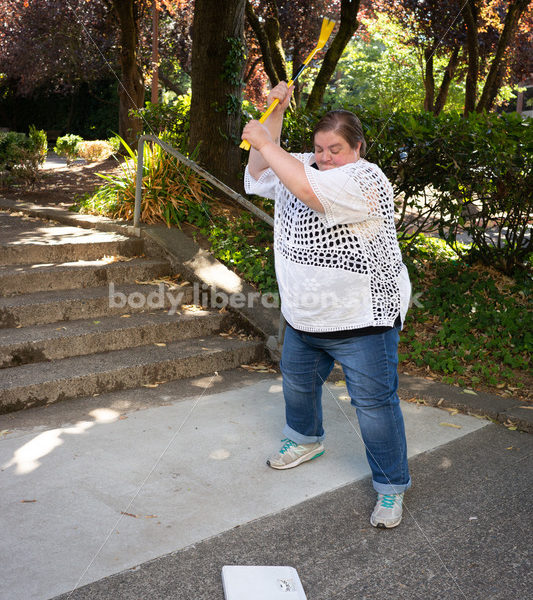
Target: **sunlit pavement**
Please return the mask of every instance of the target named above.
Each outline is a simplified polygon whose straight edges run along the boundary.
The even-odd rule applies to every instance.
[[[518,472],[527,467],[526,454],[531,452],[531,436],[510,431],[477,418],[403,402],[414,487],[406,496],[407,515],[397,532],[373,530],[367,522],[374,498],[356,419],[343,386],[329,384],[324,396],[327,451],[320,459],[283,473],[267,468],[265,458],[278,448],[284,413],[280,380],[276,375],[217,393],[204,389],[179,400],[181,382],[167,383],[154,390],[121,392],[91,399],[91,404],[70,402],[0,418],[0,474],[2,523],[0,598],[14,600],[46,599],[77,588],[72,598],[222,598],[218,564],[289,564],[305,571],[315,552],[313,576],[301,577],[309,598],[357,598],[351,594],[335,596],[328,582],[327,545],[318,529],[316,543],[305,552],[276,555],[288,541],[276,538],[261,542],[241,557],[237,549],[247,547],[244,539],[227,553],[209,554],[214,542],[234,544],[235,527],[251,526],[250,539],[270,535],[291,511],[302,516],[327,502],[328,511],[306,524],[296,517],[290,545],[299,546],[298,530],[304,538],[324,518],[341,539],[349,536],[352,565],[362,578],[366,561],[360,552],[369,536],[382,535],[408,538],[399,555],[381,544],[381,559],[392,567],[419,550],[430,557],[432,543],[424,538],[437,535],[439,545],[446,530],[456,536],[460,527],[472,528],[495,523],[499,511],[510,517],[500,501],[489,502],[493,491],[519,496],[525,485]],[[181,588],[194,590],[199,578],[212,583],[205,590],[169,596],[159,590],[152,580],[150,595],[121,582],[119,590],[94,591],[144,571],[136,566],[151,560],[177,560],[181,556],[185,572],[179,575]],[[515,488],[504,485],[510,463],[516,466],[520,484]],[[487,478],[503,459],[506,476],[496,476],[497,487]],[[434,520],[424,497],[440,497]],[[475,563],[483,570],[486,553],[480,549]],[[475,436],[475,455],[466,453],[458,445],[472,445]],[[355,576],[347,570],[339,594]],[[434,567],[446,581],[445,560]],[[531,513],[522,516],[521,527],[531,526]],[[140,405],[137,396],[150,393],[150,401]],[[457,487],[463,500],[448,494]],[[405,597],[443,598],[432,594]],[[190,568],[191,551],[198,568]],[[517,550],[516,569],[523,566]],[[97,581],[126,570],[121,576]],[[489,596],[505,599],[525,596]],[[325,582],[317,587],[313,580]]]

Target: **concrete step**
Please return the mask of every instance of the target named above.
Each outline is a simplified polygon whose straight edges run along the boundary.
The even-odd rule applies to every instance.
[[[256,340],[232,339],[219,336],[204,337],[170,343],[163,347],[154,345],[59,360],[49,363],[34,363],[0,370],[0,413],[41,405],[50,404],[61,400],[93,395],[116,390],[136,388],[147,384],[152,385],[158,382],[180,379],[230,369],[240,365],[261,359],[263,354],[263,342]]]
[[[60,243],[40,243],[36,242],[12,243],[0,244],[0,265],[17,265],[40,263],[58,263],[63,261],[96,260],[106,256],[141,256],[144,252],[144,244],[142,239],[130,238],[116,234],[108,234],[97,232],[101,235],[94,235],[91,241],[87,241]],[[110,238],[106,242],[106,237]]]
[[[159,285],[121,285],[114,288],[115,295],[111,295],[111,287],[103,285],[92,288],[57,290],[0,298],[0,328],[15,328],[82,319],[95,318],[107,316],[138,313],[146,309],[155,310],[161,308],[171,309],[178,308],[183,304],[189,304],[193,299],[193,287],[187,284],[175,289],[168,288],[162,284]],[[158,304],[160,298],[162,306]]]
[[[82,261],[52,264],[43,263],[17,266],[11,265],[0,266],[0,288],[4,296],[31,293],[50,290],[60,290],[104,286],[111,282],[119,283],[149,280],[170,274],[170,266],[168,261],[160,259],[149,259],[136,258],[126,261],[108,262],[104,259],[93,261]]]
[[[137,238],[130,238],[122,234],[62,225],[56,222],[28,216],[18,212],[8,212],[0,211],[0,265],[14,264],[51,263],[82,260],[95,260],[104,256],[135,256],[142,255],[144,251],[144,242]]]
[[[0,329],[0,368],[7,368],[32,363],[60,359],[157,343],[164,343],[211,335],[229,327],[231,319],[229,313],[216,310],[194,310],[182,309],[181,313],[169,315],[167,311],[133,314],[125,318],[120,316],[104,317],[96,321],[92,319],[69,321],[32,327]]]

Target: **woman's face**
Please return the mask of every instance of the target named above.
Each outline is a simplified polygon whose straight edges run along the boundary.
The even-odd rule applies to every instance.
[[[314,138],[314,148],[315,160],[319,170],[326,170],[338,167],[355,162],[359,159],[359,143],[357,148],[352,148],[345,139],[334,131],[318,131]]]

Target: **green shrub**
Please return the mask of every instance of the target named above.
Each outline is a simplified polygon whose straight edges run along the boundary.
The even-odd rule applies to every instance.
[[[146,107],[132,112],[133,114],[141,119],[143,123],[143,133],[161,136],[164,132],[165,136],[165,140],[183,153],[187,151],[189,131],[189,125],[190,95],[178,96],[173,103],[160,103],[154,104],[150,102],[146,102]]]
[[[54,148],[54,152],[60,156],[65,156],[67,161],[67,165],[69,165],[78,157],[79,145],[83,140],[80,136],[72,134],[68,134],[58,138],[56,142],[56,146]]]
[[[17,132],[4,132],[0,133],[0,180],[6,183],[16,182],[18,179],[24,183],[33,185],[37,179],[39,167],[43,164],[46,158],[47,146],[46,136],[45,132],[41,130],[37,130],[34,126],[30,126],[29,135]]]
[[[397,113],[389,117],[381,117],[364,110],[362,119],[369,138],[369,159],[381,166],[392,182],[399,211],[398,231],[402,240],[413,240],[420,231],[435,231],[468,262],[480,261],[494,266],[504,273],[511,273],[518,267],[524,266],[532,249],[529,220],[533,209],[533,162],[530,158],[533,147],[533,126],[516,114],[472,114],[467,117],[452,113],[443,113],[437,117],[427,112],[416,114]],[[473,243],[469,247],[459,246],[458,241],[460,233],[466,233]],[[492,236],[486,235],[490,227]]]
[[[47,154],[48,147],[47,136],[45,130],[37,130],[35,126],[31,125],[29,128],[29,138],[32,144],[32,150],[34,154],[38,165],[41,166],[45,162]]]
[[[118,153],[120,149],[121,144],[121,140],[120,136],[116,135],[114,135],[107,140],[108,143],[112,149],[114,153]]]

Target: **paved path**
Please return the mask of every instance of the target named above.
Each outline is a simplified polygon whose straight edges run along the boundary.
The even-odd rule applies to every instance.
[[[343,387],[330,382],[324,396],[327,435],[325,456],[291,471],[277,472],[266,468],[265,457],[278,448],[284,409],[279,376],[237,370],[195,379],[97,396],[0,416],[0,600],[135,599],[223,600],[220,571],[224,564],[282,564],[297,567],[309,600],[349,600],[391,597],[408,600],[458,599],[525,600],[533,597],[530,588],[531,505],[533,437],[480,418],[443,410],[455,406],[503,420],[514,416],[523,427],[531,429],[531,411],[512,400],[463,390],[402,375],[399,388],[403,398],[420,397],[442,405],[438,408],[403,402],[414,487],[406,496],[405,520],[395,531],[381,531],[370,527],[369,516],[375,499],[354,414]],[[0,234],[15,236],[21,245],[44,235],[49,245],[67,236],[86,235],[67,226],[81,216],[63,215],[63,231],[36,220],[17,223],[6,214],[0,216]]]
[[[414,485],[406,497],[406,521],[395,531],[375,531],[368,521],[374,498],[357,425],[343,386],[329,384],[324,394],[328,452],[320,459],[283,473],[266,468],[264,458],[278,446],[283,416],[281,385],[278,375],[249,375],[243,370],[190,382],[174,382],[144,391],[128,391],[0,416],[0,472],[2,517],[0,598],[7,600],[47,599],[77,589],[63,598],[175,598],[194,600],[223,598],[219,571],[223,564],[287,564],[297,567],[309,599],[381,598],[384,589],[400,598],[524,598],[531,519],[529,499],[533,438],[474,417],[403,402]]]

